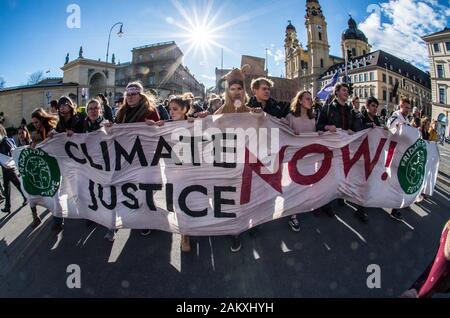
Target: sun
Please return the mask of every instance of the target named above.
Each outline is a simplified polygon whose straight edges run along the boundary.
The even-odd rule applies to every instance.
[[[211,40],[213,39],[214,35],[210,33],[206,26],[198,26],[192,30],[190,34],[190,38],[193,43],[198,46],[202,46],[203,47],[211,45]]]
[[[192,5],[184,7],[178,0],[172,0],[172,3],[180,17],[179,18],[167,17],[166,22],[177,27],[179,31],[173,34],[173,37],[181,39],[180,45],[187,45],[185,55],[192,54],[197,55],[201,53],[202,60],[207,61],[209,56],[214,55],[214,50],[218,48],[228,50],[224,44],[219,40],[224,37],[222,33],[227,26],[223,25],[217,25],[217,20],[222,10],[221,8],[214,8],[214,0],[207,0],[203,1],[204,6],[198,5]]]

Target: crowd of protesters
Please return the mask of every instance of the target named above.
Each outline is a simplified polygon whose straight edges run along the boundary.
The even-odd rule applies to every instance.
[[[87,102],[85,116],[77,112],[77,104],[66,95],[50,103],[49,112],[41,108],[37,109],[32,113],[31,118],[34,129],[30,135],[25,122],[18,130],[17,144],[7,136],[4,126],[0,125],[0,153],[10,157],[15,146],[34,146],[58,133],[66,133],[69,137],[74,133],[89,133],[106,126],[143,122],[149,125],[164,125],[166,121],[192,120],[212,115],[217,115],[229,113],[258,113],[265,112],[290,128],[294,134],[335,132],[339,129],[351,135],[359,131],[381,127],[391,127],[401,125],[416,127],[424,140],[439,142],[440,138],[436,120],[431,121],[426,116],[422,116],[416,107],[411,111],[411,102],[406,98],[401,96],[398,110],[389,117],[386,109],[380,109],[378,100],[374,97],[367,97],[364,107],[360,107],[359,97],[355,96],[349,103],[350,92],[347,83],[335,84],[332,101],[324,105],[308,91],[304,90],[297,93],[290,103],[277,101],[270,96],[274,84],[271,80],[263,77],[252,80],[250,88],[253,97],[249,98],[245,89],[245,75],[249,68],[246,64],[240,69],[234,69],[224,76],[225,84],[225,91],[222,96],[211,94],[207,103],[189,93],[181,95],[172,95],[163,101],[157,103],[152,95],[145,92],[141,82],[128,83],[124,97],[116,101],[116,107],[110,107],[107,99],[101,93]],[[15,168],[2,167],[5,203],[4,212],[10,213],[10,182],[15,185],[23,197],[23,206],[28,203],[21,189]],[[320,209],[330,216],[334,218],[336,204],[345,205],[344,199],[331,201]],[[363,222],[368,222],[368,216],[365,208],[353,203],[356,207],[355,215]],[[294,232],[300,231],[300,223],[297,215],[292,215],[287,222]],[[181,250],[188,253],[191,249],[189,235],[181,235]],[[241,235],[232,236],[231,251],[238,252],[241,248]],[[33,217],[33,227],[37,227],[41,222],[34,203],[29,202]],[[54,217],[53,229],[59,231],[63,229],[63,218]],[[117,230],[108,229],[105,236],[110,242],[114,241]],[[393,209],[391,215],[394,219],[402,220],[402,215],[399,209]],[[147,235],[151,234],[151,229],[143,229],[140,234]],[[419,292],[426,294],[429,289]]]

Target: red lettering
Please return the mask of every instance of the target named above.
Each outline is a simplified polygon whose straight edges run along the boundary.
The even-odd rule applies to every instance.
[[[288,146],[283,146],[278,154],[278,169],[276,173],[270,174],[262,174],[261,171],[262,164],[258,158],[256,163],[249,163],[250,152],[246,147],[245,154],[245,163],[242,178],[241,195],[240,200],[240,204],[245,204],[250,201],[252,181],[252,172],[254,172],[258,175],[278,192],[282,193],[281,179],[282,177],[282,165],[286,148]]]
[[[333,155],[333,152],[326,147],[322,145],[317,144],[313,144],[300,149],[296,152],[291,160],[288,164],[288,168],[291,179],[298,184],[303,185],[310,185],[319,182],[329,171],[331,167]],[[297,166],[297,162],[302,159],[307,155],[312,153],[324,154],[324,159],[320,168],[315,174],[311,175],[303,175],[298,171]]]
[[[354,154],[353,158],[350,158],[350,154],[349,145],[345,146],[346,147],[341,148],[343,160],[344,169],[345,177],[347,177],[351,169],[356,162],[364,155],[364,161],[365,177],[367,182],[373,169],[377,163],[380,157],[383,148],[385,144],[387,139],[381,138],[379,143],[374,157],[371,162],[370,155],[370,150],[369,146],[368,137],[366,137],[359,147],[355,154]]]

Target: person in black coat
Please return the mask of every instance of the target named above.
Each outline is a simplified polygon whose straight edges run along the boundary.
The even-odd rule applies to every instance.
[[[349,86],[345,83],[337,83],[334,87],[334,100],[329,104],[324,105],[317,121],[317,131],[323,131],[336,132],[338,128],[346,131],[350,134],[352,134],[354,130],[351,130],[352,123],[351,116],[351,107],[346,103],[349,96]],[[321,209],[331,217],[335,216],[334,207],[336,201],[341,205],[345,204],[344,200],[340,199],[330,202]]]
[[[2,170],[4,190],[5,202],[5,206],[1,211],[6,213],[10,213],[11,211],[10,191],[11,189],[10,183],[13,183],[22,196],[23,198],[23,202],[22,206],[24,206],[28,203],[26,197],[22,191],[20,181],[17,175],[17,170],[15,167],[11,168],[7,167],[2,164]],[[12,150],[16,147],[14,142],[12,138],[7,137],[7,133],[3,125],[0,125],[0,153],[8,157],[12,157]]]
[[[382,122],[379,116],[377,116],[377,112],[379,105],[379,101],[374,97],[369,97],[366,102],[366,108],[368,110],[364,112],[362,117],[363,129],[373,128],[382,126]]]
[[[262,108],[266,113],[271,115],[280,119],[285,117],[289,114],[290,110],[290,102],[278,102],[274,99],[270,97],[271,95],[270,89],[273,87],[274,83],[269,79],[261,77],[256,79],[252,80],[251,85],[251,89],[254,95],[248,102],[247,106],[251,108]]]
[[[360,97],[356,96],[352,99],[352,104],[353,108],[351,110],[351,125],[350,129],[355,132],[363,130],[363,118],[362,120],[363,115],[360,109],[359,98]]]
[[[103,109],[102,112],[105,119],[111,122],[114,122],[114,118],[112,109],[109,105],[107,98],[101,93],[96,96],[97,99],[101,100]]]
[[[348,131],[350,133],[354,133],[351,129],[351,108],[346,102],[349,96],[349,86],[344,83],[337,83],[334,88],[334,92],[335,98],[330,104],[326,104],[322,109],[319,116],[317,123],[317,131],[325,131],[336,132],[337,128]]]
[[[58,123],[55,129],[57,133],[70,132],[68,133],[83,133],[83,129],[84,117],[76,112],[76,106],[74,102],[70,98],[66,96],[62,96],[58,101],[58,105],[59,119]]]
[[[366,108],[361,115],[360,119],[355,119],[359,121],[357,125],[353,122],[353,127],[359,125],[359,129],[355,131],[358,131],[377,127],[381,127],[381,125],[378,115],[377,117],[377,112],[379,105],[378,100],[374,97],[369,97],[366,101]],[[356,204],[355,205],[357,209],[355,213],[358,218],[362,221],[366,223],[368,220],[368,216],[364,207]]]

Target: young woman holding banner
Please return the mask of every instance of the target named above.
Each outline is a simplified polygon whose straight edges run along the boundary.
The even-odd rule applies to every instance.
[[[294,132],[296,134],[315,132],[316,130],[316,125],[315,116],[312,109],[313,103],[311,92],[306,91],[299,91],[292,101],[291,103],[290,112],[285,118],[281,119],[281,121],[289,126]],[[300,232],[300,225],[296,215],[292,215],[288,223],[291,228],[294,232]]]
[[[170,116],[172,121],[176,121],[185,120],[193,121],[195,119],[187,116],[191,109],[193,100],[189,94],[185,94],[183,95],[174,97],[169,100],[168,107]],[[190,243],[190,239],[188,235],[183,235],[182,233],[181,238],[181,243],[180,245],[182,252],[190,252],[191,248]],[[152,125],[156,125],[160,126],[164,125],[164,121],[155,122],[151,120],[146,120],[147,124]]]
[[[126,86],[124,103],[120,107],[116,115],[115,122],[117,124],[142,122],[153,123],[159,122],[160,118],[156,106],[154,99],[150,96],[144,93],[144,88],[140,82],[131,82]],[[146,236],[152,233],[150,229],[145,229],[141,231],[141,235]]]
[[[34,110],[31,115],[33,124],[36,130],[34,132],[32,136],[32,141],[30,146],[33,148],[38,144],[46,139],[49,135],[52,130],[57,126],[58,120],[56,116],[49,114],[42,108],[37,108],[39,109]],[[35,228],[41,224],[41,220],[37,213],[36,203],[29,202],[30,208],[32,212],[33,220],[32,227]],[[56,230],[56,225],[54,227]]]

